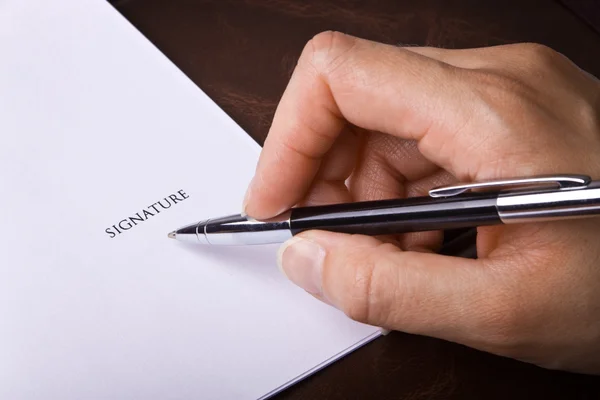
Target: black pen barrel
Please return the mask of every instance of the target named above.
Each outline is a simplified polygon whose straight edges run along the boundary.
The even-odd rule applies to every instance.
[[[378,235],[437,230],[442,230],[501,224],[497,208],[497,194],[472,194],[455,196],[444,198],[420,197],[372,202],[362,202],[293,208],[291,213],[290,226],[293,235],[308,230],[325,230],[344,233],[371,235]]]

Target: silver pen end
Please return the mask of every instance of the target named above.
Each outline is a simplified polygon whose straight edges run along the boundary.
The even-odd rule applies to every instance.
[[[172,231],[174,232],[170,232],[168,235],[168,238],[175,239],[176,239],[177,234],[176,231]]]

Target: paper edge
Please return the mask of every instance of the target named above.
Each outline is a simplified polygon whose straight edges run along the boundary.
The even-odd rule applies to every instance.
[[[225,122],[235,126],[235,130],[238,132],[238,136],[244,137],[244,141],[255,151],[260,152],[262,146],[230,115],[224,110],[195,82],[163,52],[143,33],[118,10],[115,5],[106,0],[101,0],[121,22],[145,41],[147,46],[154,50],[158,57],[162,58],[162,61],[173,67],[174,71],[179,74],[179,78],[190,83],[193,88],[203,97],[215,105],[215,115]]]
[[[345,349],[325,360],[319,364],[292,379],[291,380],[276,388],[256,400],[266,400],[293,386],[319,371],[338,361],[345,356],[348,355],[382,335],[382,331],[380,330],[369,335]]]

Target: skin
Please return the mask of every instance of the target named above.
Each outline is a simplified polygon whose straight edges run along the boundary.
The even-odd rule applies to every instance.
[[[323,32],[308,41],[278,107],[242,208],[249,216],[259,219],[272,217],[296,205],[318,204],[425,195],[431,187],[445,184],[556,173],[580,173],[600,179],[600,82],[557,52],[537,44],[520,44],[464,50],[390,46],[334,32]],[[435,254],[443,238],[440,231],[381,238],[314,231],[304,232],[281,246],[278,262],[286,277],[313,296],[343,311],[354,320],[389,329],[440,338],[547,368],[594,374],[600,374],[600,223],[596,218],[553,222],[479,228],[477,238],[478,259],[474,260]]]

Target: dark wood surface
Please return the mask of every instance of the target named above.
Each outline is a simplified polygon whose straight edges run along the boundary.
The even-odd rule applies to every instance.
[[[114,0],[110,2],[259,143],[264,140],[277,104],[303,46],[314,34],[324,30],[336,30],[387,43],[465,48],[526,41],[543,43],[565,54],[588,71],[600,77],[600,36],[591,22],[594,18],[577,16],[577,6],[570,8],[564,5],[578,1],[525,0],[482,1],[478,0],[321,0],[317,1],[251,0]],[[546,370],[438,340],[394,332],[371,343],[279,395],[276,399],[408,399],[412,400],[471,399],[600,399],[600,378]],[[583,8],[600,13],[600,6],[590,8],[589,0]]]
[[[594,30],[600,35],[600,2],[597,0],[559,0],[563,5],[591,27]]]

